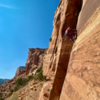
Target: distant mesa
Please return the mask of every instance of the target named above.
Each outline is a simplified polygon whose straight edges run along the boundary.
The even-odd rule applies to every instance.
[[[0,84],[2,84],[9,80],[10,79],[4,79],[0,78]]]
[[[21,66],[19,67],[18,67],[16,72],[16,76],[20,74],[25,68],[25,66]]]

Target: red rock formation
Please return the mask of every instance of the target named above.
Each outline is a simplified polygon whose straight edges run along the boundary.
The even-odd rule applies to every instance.
[[[24,66],[19,66],[21,67],[18,67],[16,72],[16,76],[20,74],[25,68]]]
[[[83,30],[86,23],[95,12],[98,7],[100,7],[100,1],[98,0],[92,0],[94,1],[88,0],[83,0],[82,12],[81,10],[80,14],[77,27],[78,32],[78,36],[81,32],[78,31],[82,31]]]
[[[55,13],[54,26],[54,27],[52,35],[52,40],[49,45],[48,53],[44,62],[44,67],[43,65],[44,71],[44,75],[47,75],[47,79],[51,80],[45,83],[41,93],[40,99],[38,100],[58,100],[60,95],[61,90],[64,80],[66,73],[69,60],[71,49],[73,44],[70,40],[65,37],[64,36],[65,31],[69,25],[70,26],[73,28],[76,28],[77,23],[78,15],[81,9],[82,4],[81,0],[68,0],[70,1],[61,0],[57,9]],[[47,96],[49,97],[45,97],[44,93],[45,94],[49,95]],[[49,92],[46,91],[49,89]]]
[[[18,67],[18,69],[16,73],[17,75],[12,79],[1,85],[0,86],[0,90],[6,90],[7,96],[8,94],[12,88],[13,90],[16,84],[16,80],[19,78],[28,78],[28,76],[34,74],[33,71],[34,73],[34,69],[35,71],[37,67],[37,70],[41,65],[43,62],[44,57],[47,51],[46,49],[42,49],[36,48],[37,49],[32,48],[28,50],[30,51],[28,52],[29,54],[26,64],[25,69],[24,69],[20,72]],[[2,96],[5,97],[5,95]],[[4,95],[4,92],[3,93]]]
[[[60,100],[100,100],[100,63],[100,0],[85,0],[87,2],[85,2],[79,17],[78,26],[77,25],[78,33],[78,37],[74,45],[72,50],[70,59],[69,64],[64,83],[61,94]],[[82,1],[84,2],[84,0]]]
[[[49,43],[49,47],[47,51],[44,50],[42,51],[48,54],[44,57],[43,70],[43,74],[47,76],[46,80],[43,87],[40,95],[39,100],[100,100],[100,49],[100,0],[83,0],[83,6],[82,4],[82,0],[60,0],[60,2],[56,11],[53,23],[54,26],[52,36],[52,41]],[[15,80],[20,76],[21,77],[25,76],[26,74],[25,75],[26,71],[28,76],[30,72],[31,74],[37,66],[40,66],[43,61],[43,58],[41,50],[37,49],[30,49],[29,52],[29,56],[27,60],[26,67],[26,69],[19,74],[21,75],[8,82],[12,82],[11,86],[13,84],[14,84],[13,80]],[[66,37],[64,37],[64,34],[67,27],[70,26],[75,29],[77,24],[78,36],[78,37],[74,44]],[[1,88],[7,86],[5,85],[1,85]],[[81,10],[80,16],[79,14],[80,10]],[[79,19],[78,20],[78,15],[79,15]],[[78,21],[78,26],[77,23],[77,19]]]
[[[29,53],[28,58],[26,64],[26,68],[25,66],[26,70],[26,73],[29,73],[30,69],[35,69],[36,67],[37,66],[41,66],[41,65],[43,62],[43,58],[46,52],[46,49],[42,49],[36,48],[37,49],[32,48],[28,50],[30,51],[27,53]],[[35,64],[36,66],[34,66]]]

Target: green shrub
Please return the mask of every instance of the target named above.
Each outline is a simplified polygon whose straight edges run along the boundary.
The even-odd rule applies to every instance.
[[[43,71],[40,71],[37,76],[40,81],[46,80],[46,76],[43,76]]]
[[[18,78],[16,81],[16,85],[14,89],[14,91],[20,90],[19,89],[23,86],[25,86],[28,82],[29,81],[34,78],[31,74],[29,77],[28,75],[28,79],[26,78]],[[11,91],[12,91],[12,90],[11,89]]]
[[[0,98],[0,100],[5,100],[2,98]]]
[[[28,76],[28,80],[32,80],[33,79],[33,75],[29,75],[31,76]]]
[[[14,91],[17,91],[19,89],[18,86],[15,86]]]
[[[35,72],[38,73],[42,70],[42,67],[41,67]]]
[[[43,63],[42,63],[40,68],[35,72],[38,73],[41,71],[42,71]]]
[[[43,76],[44,78],[45,81],[47,76]]]
[[[36,80],[38,79],[37,75],[34,75],[33,79],[34,77],[34,80]]]
[[[38,75],[38,78],[41,82],[44,78],[43,75],[43,71],[40,71]]]
[[[16,82],[16,85],[19,86],[23,84],[23,79],[22,78],[18,78]]]
[[[50,38],[49,40],[51,43],[52,39],[52,38]]]
[[[36,78],[41,81],[45,80],[46,78],[46,76],[43,76],[43,72],[42,67],[43,69],[43,63],[42,63],[40,68],[36,71],[38,73],[37,76],[33,77]]]
[[[3,92],[6,91],[4,88]]]
[[[0,99],[2,96],[2,94],[0,94]]]
[[[26,85],[26,84],[28,81],[28,79],[24,78],[18,78],[16,82],[17,87],[18,86],[22,86]]]
[[[10,92],[13,92],[13,89],[11,89]]]
[[[43,82],[39,84],[41,85],[42,87],[44,83],[45,82]]]
[[[41,67],[43,67],[43,63],[42,62]]]
[[[13,93],[9,93],[8,97],[10,97],[12,94]]]

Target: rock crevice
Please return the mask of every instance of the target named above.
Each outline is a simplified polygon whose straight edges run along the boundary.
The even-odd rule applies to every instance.
[[[64,36],[65,30],[66,30],[69,25],[70,27],[75,29],[76,28],[78,16],[81,9],[82,3],[82,1],[80,0],[61,0],[57,9],[55,13],[55,15],[53,23],[54,26],[52,36],[52,41],[50,42],[48,51],[47,55],[48,57],[44,62],[43,71],[44,69],[44,75],[47,75],[47,79],[51,79],[50,80],[49,82],[45,82],[44,86],[41,93],[40,100],[59,100],[60,95],[62,87],[66,73],[69,60],[71,50],[73,43],[74,42],[72,42]],[[48,98],[45,99],[44,95],[43,94],[47,92],[44,90],[48,89],[49,87],[50,92],[48,94]],[[49,60],[49,64],[47,66],[47,60]],[[47,84],[46,88],[45,85],[45,84]]]

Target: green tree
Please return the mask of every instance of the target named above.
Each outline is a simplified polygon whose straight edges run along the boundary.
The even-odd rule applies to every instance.
[[[52,38],[50,38],[49,40],[51,43],[52,39]]]
[[[14,91],[17,91],[19,89],[18,86],[15,86]]]
[[[13,89],[11,89],[10,92],[13,92]]]
[[[42,71],[43,66],[43,62],[40,67],[36,72],[39,73],[41,71]]]
[[[28,76],[28,80],[32,80],[33,79],[33,75],[29,75],[31,76]]]
[[[0,100],[5,100],[2,98],[0,98]]]
[[[43,71],[40,71],[38,75],[38,78],[41,82],[44,78],[43,77]]]

